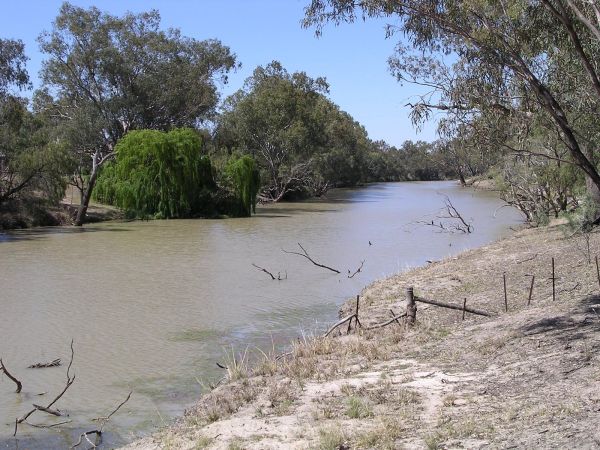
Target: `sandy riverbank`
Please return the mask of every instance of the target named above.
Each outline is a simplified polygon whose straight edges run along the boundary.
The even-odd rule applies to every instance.
[[[294,344],[291,354],[277,360],[274,355],[263,355],[252,369],[241,359],[227,361],[229,380],[209,392],[175,425],[130,445],[128,449],[180,448],[259,449],[273,448],[322,449],[360,448],[592,448],[600,447],[600,374],[598,351],[600,347],[600,298],[595,296],[600,292],[594,256],[600,252],[600,235],[594,234],[586,238],[566,238],[563,230],[559,226],[521,231],[508,238],[461,255],[373,283],[361,293],[360,319],[364,327],[389,320],[390,311],[403,312],[406,287],[414,286],[416,295],[460,305],[466,297],[467,305],[497,314],[492,318],[468,315],[462,322],[462,312],[419,304],[416,327],[408,329],[395,323],[378,330],[343,333],[327,338],[308,338]],[[552,301],[551,258],[556,258],[556,301]],[[505,312],[502,274],[506,272],[509,312]],[[531,305],[526,306],[532,275],[536,275]]]

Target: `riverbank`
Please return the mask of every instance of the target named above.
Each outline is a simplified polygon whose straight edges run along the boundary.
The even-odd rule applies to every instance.
[[[360,319],[364,329],[346,336],[346,326],[338,336],[307,338],[294,344],[290,354],[279,358],[272,354],[265,354],[252,368],[244,357],[232,356],[228,362],[228,381],[210,391],[175,425],[126,448],[133,449],[168,448],[340,448],[553,447],[593,447],[599,445],[600,435],[596,425],[600,411],[600,373],[597,354],[600,347],[600,298],[594,257],[600,249],[600,237],[595,233],[585,238],[567,238],[559,225],[547,228],[524,230],[496,243],[371,284],[361,294]],[[365,331],[368,326],[390,320],[390,309],[398,313],[404,310],[405,289],[412,285],[418,296],[461,305],[465,297],[468,306],[497,314],[492,318],[468,315],[463,322],[461,312],[418,303],[417,325],[410,330],[395,323],[377,330]],[[555,258],[555,302],[552,298],[551,260]],[[508,312],[504,311],[503,272],[507,281]],[[536,275],[530,307],[527,304],[532,275]],[[352,301],[344,309],[353,309]]]

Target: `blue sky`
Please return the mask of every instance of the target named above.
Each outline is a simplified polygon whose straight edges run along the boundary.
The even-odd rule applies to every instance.
[[[330,84],[330,98],[365,126],[371,139],[382,139],[397,146],[407,139],[435,140],[435,124],[426,124],[419,133],[412,126],[408,117],[409,109],[405,106],[419,89],[411,85],[400,85],[390,74],[387,68],[387,59],[393,52],[395,40],[385,40],[385,21],[370,20],[336,27],[328,24],[321,37],[316,38],[312,29],[302,29],[299,24],[309,0],[73,0],[73,4],[85,7],[94,6],[118,16],[127,11],[139,12],[151,9],[159,10],[164,28],[179,28],[184,35],[200,39],[216,38],[233,50],[243,67],[230,76],[229,84],[221,90],[224,97],[239,89],[257,65],[264,65],[273,60],[279,60],[289,72],[303,70],[313,77],[325,76]],[[58,0],[29,0],[21,2],[4,2],[0,19],[0,38],[23,39],[30,60],[28,67],[33,83],[38,84],[37,75],[44,57],[39,51],[36,39],[42,30],[49,30],[62,2]]]

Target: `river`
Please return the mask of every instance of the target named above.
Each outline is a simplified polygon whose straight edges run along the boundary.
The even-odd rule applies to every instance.
[[[379,183],[358,189],[332,191],[326,199],[259,207],[253,218],[218,220],[181,220],[93,224],[79,229],[70,227],[27,230],[0,234],[0,356],[9,370],[23,382],[23,392],[15,395],[13,382],[0,375],[0,448],[64,448],[74,443],[80,431],[97,427],[93,419],[107,414],[133,390],[132,398],[105,427],[110,446],[128,442],[172,421],[201,394],[202,384],[223,376],[216,364],[230,350],[283,348],[290,339],[319,332],[336,319],[339,306],[374,280],[496,240],[521,220],[518,214],[487,192],[463,189],[452,182]],[[22,424],[16,442],[12,437],[15,419],[31,408],[31,403],[46,404],[64,388],[72,339],[75,353],[72,370],[77,380],[55,406],[69,413],[70,424],[44,431]],[[447,194],[463,216],[473,222],[472,234],[446,233],[417,221],[432,221],[444,203],[443,193]],[[307,259],[281,251],[299,251],[299,242],[315,260],[339,269],[341,275],[313,266]],[[64,420],[37,411],[28,421],[46,424]],[[61,367],[27,370],[29,364],[49,361],[61,357]],[[258,264],[285,279],[277,282],[251,265]],[[351,279],[346,276],[363,262],[362,271]]]

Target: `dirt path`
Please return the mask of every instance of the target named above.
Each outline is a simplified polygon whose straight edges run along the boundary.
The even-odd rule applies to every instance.
[[[468,315],[463,323],[461,312],[419,304],[417,325],[411,330],[395,323],[379,330],[308,339],[294,345],[290,355],[277,360],[274,355],[265,355],[257,366],[250,368],[242,361],[229,365],[229,381],[208,393],[174,426],[127,447],[131,449],[170,448],[210,448],[229,449],[308,448],[329,449],[352,448],[600,448],[600,369],[598,364],[600,344],[600,289],[593,256],[600,253],[600,236],[594,234],[586,238],[566,238],[558,226],[544,229],[522,231],[507,239],[422,268],[373,283],[361,294],[361,321],[364,326],[389,320],[389,309],[403,311],[406,287],[414,286],[416,295],[461,305],[465,297],[469,306],[498,314],[494,319]],[[505,312],[502,274],[506,274],[509,311]],[[552,298],[551,260],[555,257],[555,302]],[[536,280],[530,307],[527,303],[532,274]],[[350,301],[342,315],[354,306]]]

